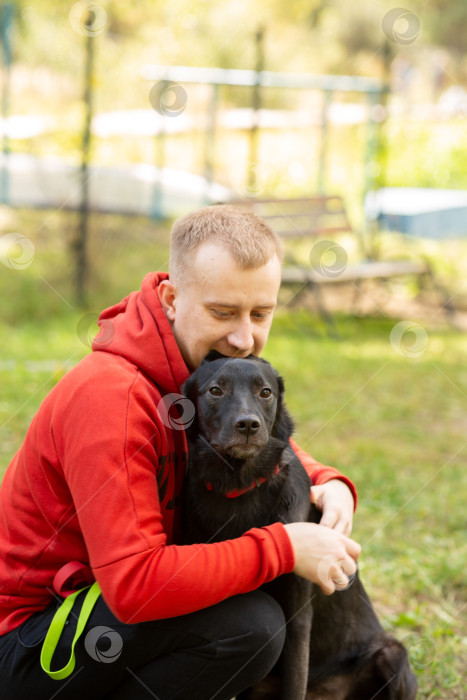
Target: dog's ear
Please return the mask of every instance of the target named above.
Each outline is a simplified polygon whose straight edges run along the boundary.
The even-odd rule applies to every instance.
[[[288,441],[292,434],[294,428],[292,419],[285,406],[284,400],[285,388],[284,382],[281,376],[276,373],[276,378],[278,385],[279,393],[275,420],[272,429],[272,436],[284,441]]]
[[[198,389],[197,372],[195,371],[183,384],[181,388],[182,394],[192,403],[195,410],[191,421],[184,427],[187,434],[193,435],[198,426],[197,407],[197,397]]]
[[[181,388],[182,393],[189,399],[193,401],[196,397],[197,391],[197,379],[196,372],[192,373],[183,384]]]
[[[409,698],[415,698],[416,694],[417,684],[415,677],[410,667],[407,652],[405,648],[399,641],[392,637],[388,637],[373,654],[372,658],[373,664],[373,679],[380,678],[385,692],[382,696],[388,700],[396,700],[400,697]]]
[[[383,678],[388,679],[394,677],[400,670],[406,661],[407,657],[407,652],[401,643],[394,638],[388,637],[385,641],[375,653],[374,656],[377,668],[378,668]]]

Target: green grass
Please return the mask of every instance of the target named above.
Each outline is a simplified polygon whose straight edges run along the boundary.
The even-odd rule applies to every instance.
[[[362,544],[361,572],[385,627],[406,642],[420,683],[420,698],[464,698],[467,686],[462,674],[461,654],[465,652],[465,565],[467,550],[465,541],[466,437],[465,403],[467,391],[466,336],[450,330],[429,330],[425,352],[412,360],[395,352],[389,337],[396,320],[339,318],[340,341],[318,335],[316,319],[299,312],[276,319],[266,355],[285,376],[289,407],[296,419],[298,443],[321,461],[337,466],[357,483],[360,499],[352,535]]]
[[[360,498],[352,535],[362,544],[361,573],[385,628],[406,642],[420,685],[420,699],[463,698],[467,690],[461,658],[466,646],[465,629],[466,554],[465,531],[466,456],[465,452],[467,373],[465,362],[467,337],[449,328],[427,329],[428,339],[424,352],[412,360],[397,353],[390,342],[390,334],[396,319],[337,317],[340,339],[326,337],[317,318],[301,310],[289,314],[281,310],[275,320],[265,356],[275,364],[286,380],[288,406],[296,421],[297,441],[320,461],[339,467],[356,482]],[[83,313],[70,310],[60,316],[14,325],[4,323],[1,327],[0,474],[6,467],[42,399],[67,368],[89,352],[85,337],[76,330]]]

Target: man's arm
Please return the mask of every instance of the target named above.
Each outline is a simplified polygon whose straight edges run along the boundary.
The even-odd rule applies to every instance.
[[[293,542],[280,522],[261,528],[253,528],[240,537],[228,541],[205,544],[183,545],[169,544],[165,528],[156,475],[161,455],[167,454],[165,430],[157,410],[156,391],[140,372],[134,372],[128,366],[118,373],[111,361],[101,364],[98,385],[95,373],[85,377],[61,397],[60,405],[56,406],[52,428],[54,432],[59,465],[73,500],[74,512],[65,512],[57,536],[67,536],[66,524],[70,521],[76,528],[72,532],[85,546],[88,559],[83,562],[91,567],[106,602],[116,617],[127,624],[182,615],[213,605],[230,596],[248,592],[283,574],[292,572],[295,565]]]
[[[347,535],[352,531],[352,517],[357,505],[357,492],[354,484],[349,478],[343,475],[335,468],[321,464],[310,455],[303,450],[291,439],[290,443],[295,453],[303,465],[309,476],[312,485],[310,491],[310,499],[323,514],[320,524],[337,530]]]

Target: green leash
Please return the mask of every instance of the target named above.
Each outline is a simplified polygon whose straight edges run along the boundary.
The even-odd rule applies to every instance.
[[[74,649],[75,645],[82,633],[101,591],[97,581],[90,586],[81,589],[68,596],[56,612],[53,618],[43,643],[40,659],[42,669],[53,679],[57,680],[61,680],[68,677],[73,671],[75,667],[75,660]],[[84,600],[79,616],[76,631],[72,642],[70,658],[67,664],[61,669],[54,671],[50,670],[51,662],[65,624],[77,596],[83,591],[89,589]]]

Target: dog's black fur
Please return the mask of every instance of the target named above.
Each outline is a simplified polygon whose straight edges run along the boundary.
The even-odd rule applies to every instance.
[[[268,362],[253,356],[243,359],[227,358],[212,350],[183,386],[183,392],[195,405],[195,419],[188,429],[189,461],[184,490],[184,529],[186,542],[213,542],[238,537],[252,527],[261,527],[275,522],[320,521],[321,514],[310,502],[308,475],[288,444],[294,425],[284,405],[284,385],[281,378]],[[265,586],[283,607],[287,622],[286,640],[278,668],[258,686],[242,693],[241,698],[251,700],[299,700],[317,698],[324,700],[412,700],[416,697],[417,685],[404,645],[383,631],[357,573],[350,587],[326,597],[317,586],[293,574],[281,576]],[[237,497],[227,498],[226,492],[247,490]],[[264,478],[260,486],[249,488],[254,481]]]

